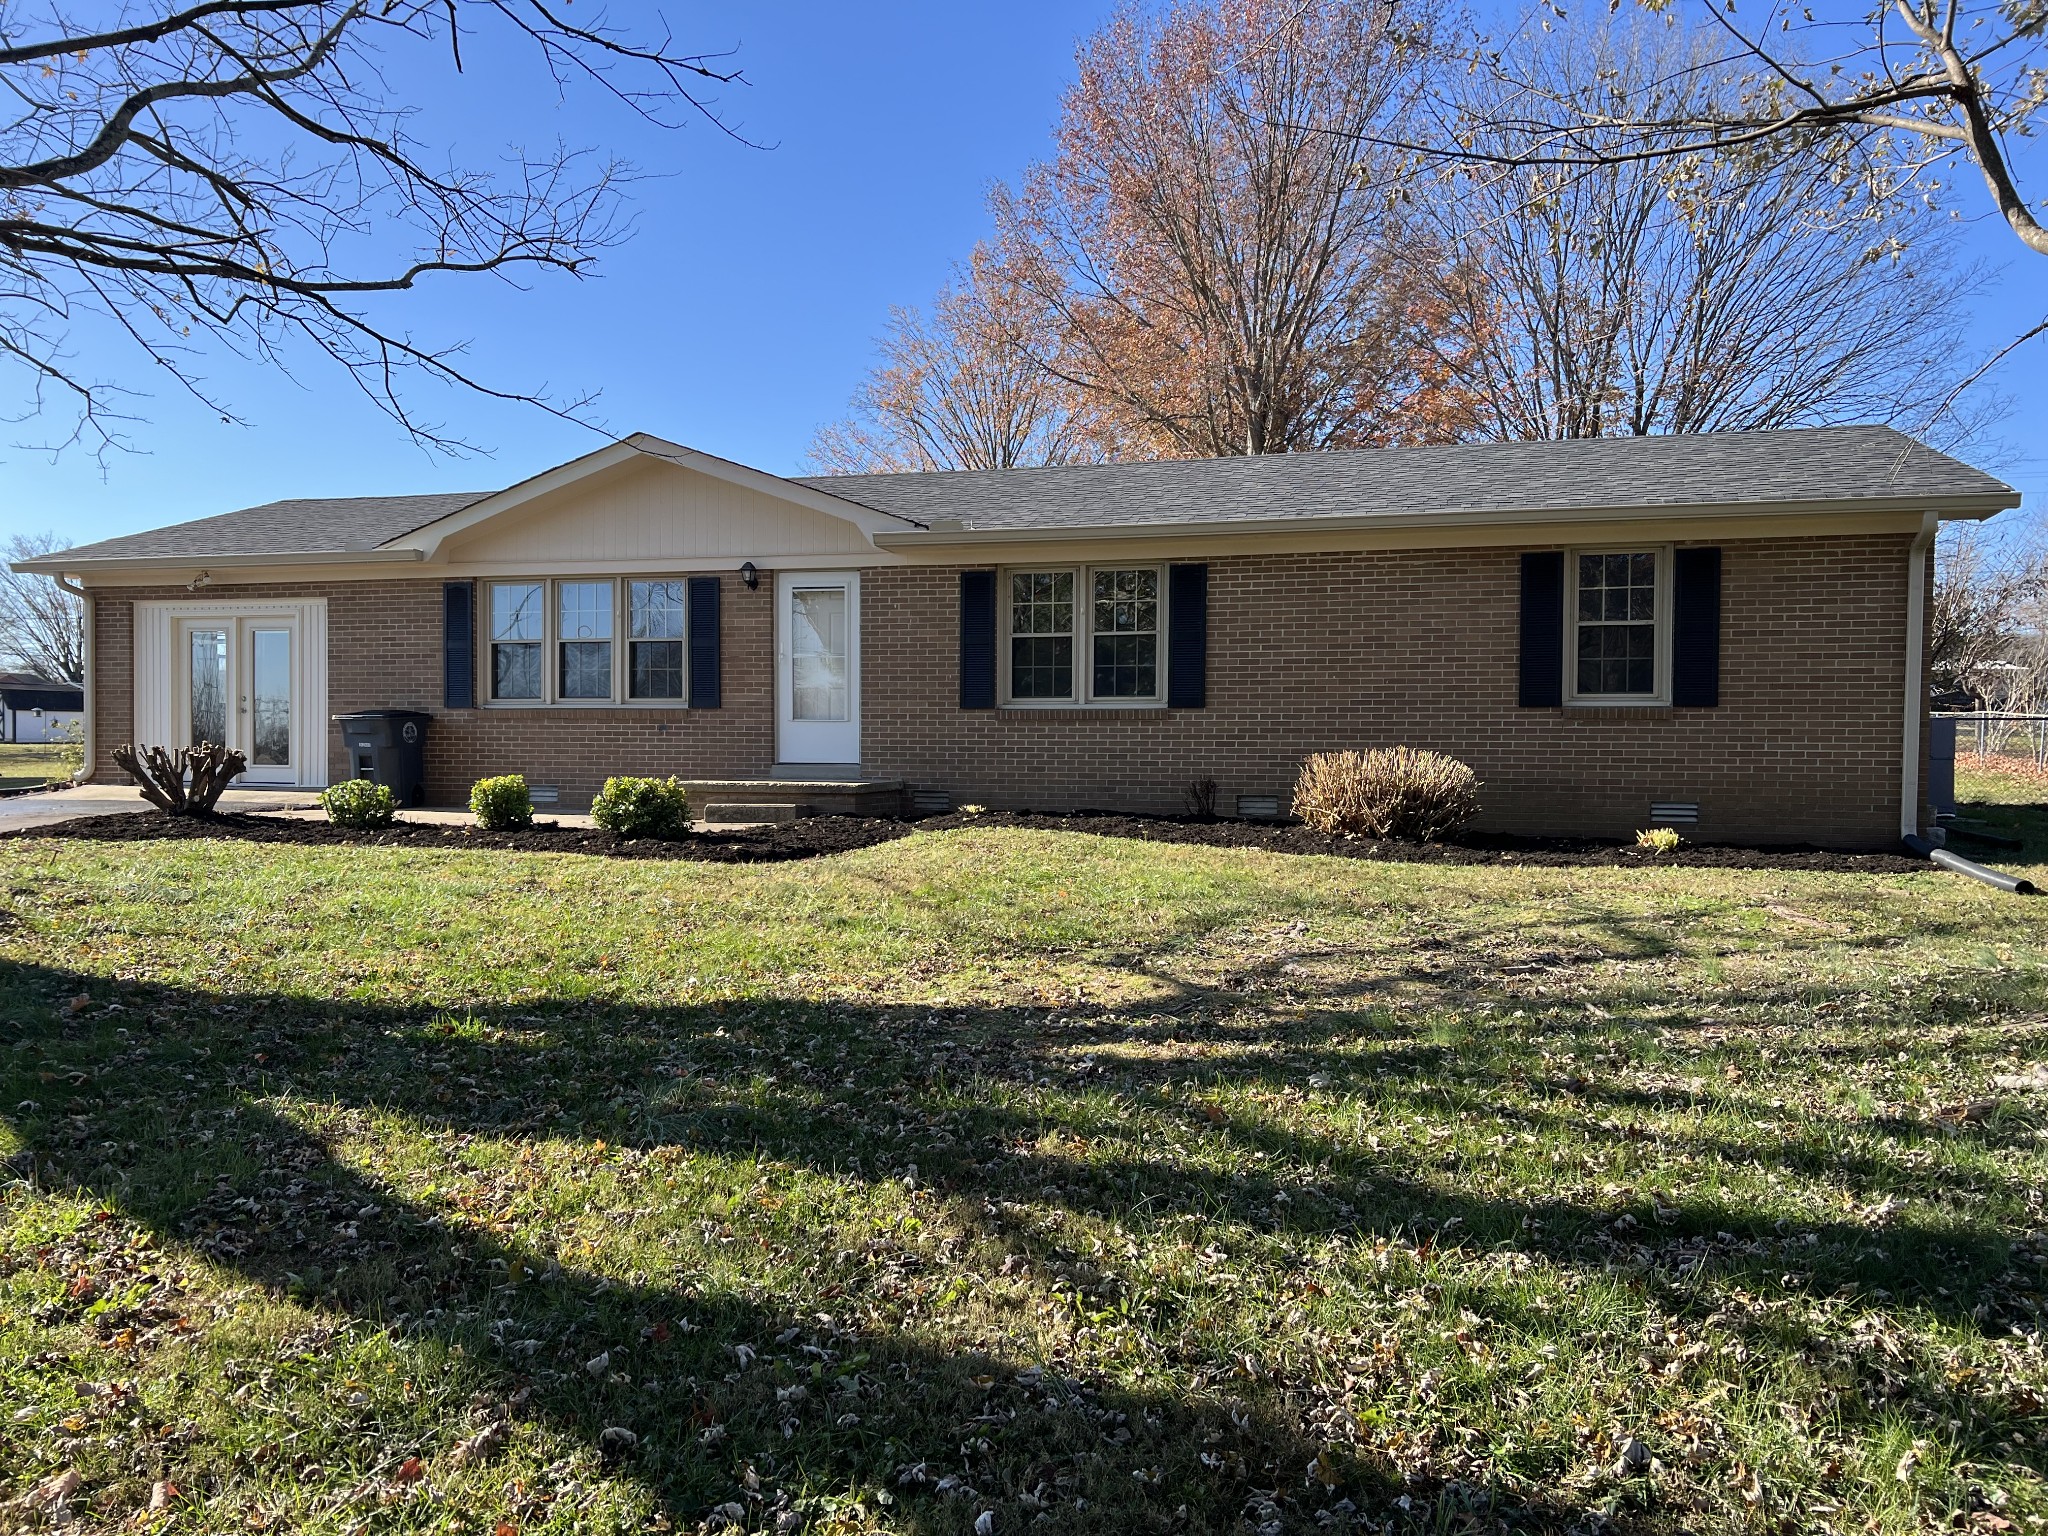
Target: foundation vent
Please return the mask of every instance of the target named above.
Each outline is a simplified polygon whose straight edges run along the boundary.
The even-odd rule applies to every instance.
[[[953,799],[948,791],[934,789],[913,789],[910,793],[911,808],[914,814],[921,816],[947,815],[953,808]]]
[[[1238,818],[1249,820],[1278,820],[1282,814],[1278,796],[1240,795],[1235,798]]]
[[[1699,820],[1699,804],[1695,802],[1652,802],[1650,809],[1650,820],[1652,824],[1680,826],[1695,826]]]
[[[534,806],[559,804],[560,791],[558,786],[539,784],[529,784],[529,798]]]

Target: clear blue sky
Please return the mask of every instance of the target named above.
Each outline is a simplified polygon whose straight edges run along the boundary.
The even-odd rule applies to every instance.
[[[922,303],[985,228],[984,190],[1045,152],[1058,94],[1070,75],[1074,40],[1109,14],[1110,4],[1047,0],[1031,6],[910,2],[874,7],[773,0],[748,6],[671,8],[675,28],[695,47],[733,47],[750,83],[720,93],[731,120],[767,149],[751,149],[702,124],[658,134],[588,96],[563,109],[528,68],[472,57],[467,75],[423,113],[422,133],[451,140],[474,162],[519,139],[607,145],[660,177],[633,190],[638,234],[586,281],[549,280],[522,294],[487,280],[451,280],[417,294],[403,313],[424,341],[470,340],[469,366],[494,382],[567,394],[598,387],[597,417],[617,434],[642,429],[776,472],[798,469],[815,426],[842,413],[892,303]],[[54,529],[74,543],[283,497],[496,487],[597,446],[596,436],[527,408],[421,387],[426,413],[488,447],[490,456],[453,462],[423,453],[332,370],[309,358],[294,381],[218,356],[205,371],[249,423],[231,426],[157,383],[132,434],[144,453],[60,458],[0,446],[0,535]],[[1989,449],[1972,454],[2039,500],[2048,488],[2048,337],[2008,364],[1996,382],[2016,403]],[[2048,261],[2026,254],[1996,225],[1980,220],[1956,230],[1970,251],[2005,269],[1978,307],[1975,342],[1986,354],[2042,316]],[[147,377],[110,339],[81,329],[74,347],[90,373]],[[34,435],[27,424],[0,430],[0,441]],[[1961,200],[1972,214],[1984,206],[1966,183]]]

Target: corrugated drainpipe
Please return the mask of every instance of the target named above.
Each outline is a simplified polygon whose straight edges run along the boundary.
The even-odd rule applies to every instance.
[[[80,599],[83,605],[83,626],[81,659],[84,676],[83,715],[84,752],[80,768],[74,776],[74,782],[83,783],[93,779],[96,761],[94,638],[94,605],[90,590],[74,585],[60,574],[52,578],[60,588]]]
[[[1927,560],[1940,523],[1937,513],[1924,513],[1921,528],[1915,537],[1909,552],[1901,777],[1901,837],[1917,837],[1920,819],[1922,734],[1928,699],[1923,677]]]

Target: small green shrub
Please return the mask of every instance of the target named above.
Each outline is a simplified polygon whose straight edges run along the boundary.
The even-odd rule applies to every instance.
[[[346,780],[329,787],[321,793],[320,800],[332,824],[353,829],[375,829],[391,825],[395,818],[396,804],[390,787],[367,780]]]
[[[1661,826],[1656,828],[1639,830],[1634,838],[1637,848],[1659,854],[1667,854],[1675,851],[1683,845],[1683,838],[1673,827]]]
[[[676,839],[687,833],[689,824],[688,799],[684,784],[676,778],[610,777],[592,804],[592,817],[598,826],[622,838]]]
[[[470,810],[479,829],[492,831],[522,829],[532,826],[533,808],[527,783],[523,775],[514,774],[481,779],[473,785],[470,797]]]
[[[1373,838],[1428,842],[1460,830],[1479,810],[1479,782],[1470,767],[1446,754],[1398,746],[1390,748],[1313,754],[1304,761],[1294,793],[1293,811],[1304,823],[1320,831]]]

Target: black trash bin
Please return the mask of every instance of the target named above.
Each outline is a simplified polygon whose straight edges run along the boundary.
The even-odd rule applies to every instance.
[[[351,766],[351,776],[387,786],[399,806],[412,808],[424,804],[424,744],[430,716],[422,712],[402,710],[374,710],[334,716],[340,726]]]

